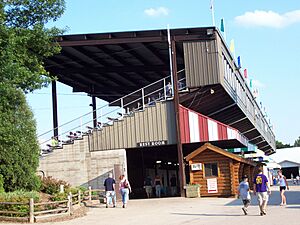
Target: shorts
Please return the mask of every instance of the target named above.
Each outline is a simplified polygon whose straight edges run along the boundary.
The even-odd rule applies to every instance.
[[[280,191],[285,190],[286,190],[286,186],[280,186]]]
[[[244,205],[249,205],[250,203],[250,199],[243,199],[242,201]]]
[[[257,194],[259,203],[261,204],[263,201],[267,202],[268,201],[268,197],[269,197],[267,192],[258,192]]]

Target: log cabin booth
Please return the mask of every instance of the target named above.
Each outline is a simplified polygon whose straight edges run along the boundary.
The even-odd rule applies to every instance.
[[[253,183],[252,183],[256,166],[255,162],[247,160],[239,156],[229,152],[225,150],[215,146],[209,143],[206,143],[188,155],[185,159],[188,161],[190,170],[190,184],[200,184],[200,195],[202,196],[227,197],[236,196],[239,183],[241,180],[243,175],[247,175],[249,178],[249,183],[251,188]]]

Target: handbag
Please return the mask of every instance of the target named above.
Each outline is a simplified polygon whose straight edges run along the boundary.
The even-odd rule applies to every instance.
[[[129,184],[126,179],[123,184],[124,188],[129,188]]]

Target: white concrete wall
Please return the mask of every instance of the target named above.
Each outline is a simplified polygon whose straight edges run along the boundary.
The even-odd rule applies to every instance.
[[[83,140],[75,140],[74,144],[64,145],[63,149],[56,149],[54,152],[40,158],[39,170],[42,170],[46,176],[51,176],[55,178],[63,180],[69,183],[73,186],[92,186],[92,188],[103,188],[103,183],[109,172],[113,172],[114,166],[116,164],[121,164],[124,170],[124,174],[127,175],[126,160],[126,153],[125,149],[112,150],[89,152],[88,143],[88,137],[84,135]]]

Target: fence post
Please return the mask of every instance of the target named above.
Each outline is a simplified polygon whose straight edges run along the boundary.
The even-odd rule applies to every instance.
[[[93,200],[92,199],[92,195],[91,186],[89,186],[89,201]]]
[[[79,190],[78,193],[78,204],[80,207],[81,203],[81,190]]]
[[[30,198],[29,203],[29,223],[34,223],[34,202],[33,198]]]
[[[68,199],[67,206],[68,210],[67,211],[68,215],[71,215],[71,197],[72,196],[68,195]]]

